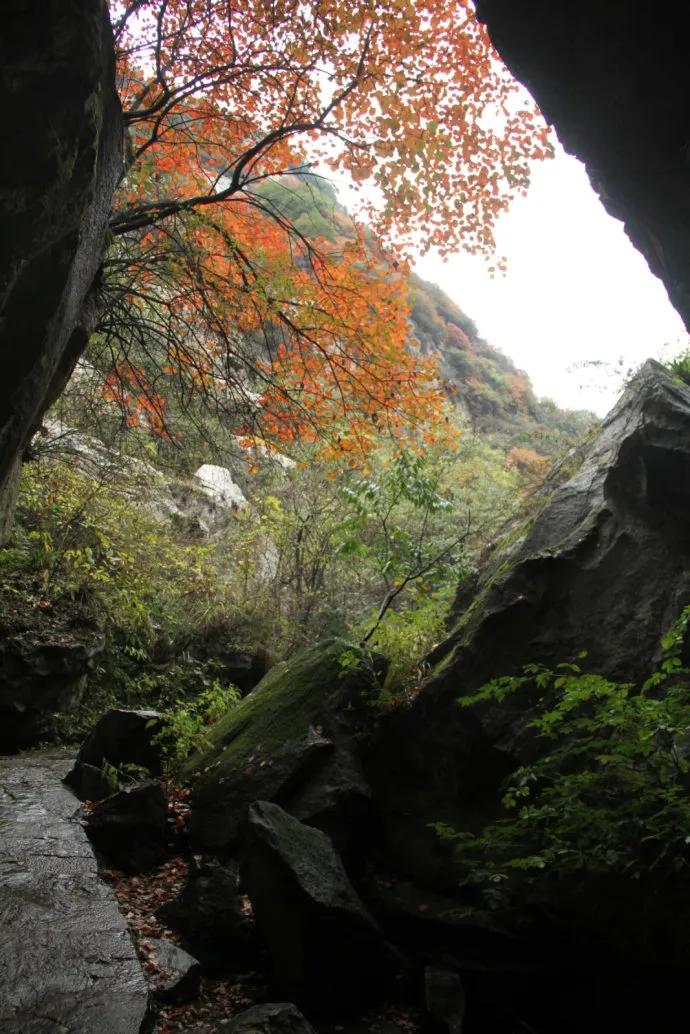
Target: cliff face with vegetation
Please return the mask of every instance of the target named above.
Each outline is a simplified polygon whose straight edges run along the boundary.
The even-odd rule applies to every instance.
[[[0,46],[2,105],[5,113],[4,144],[0,159],[2,239],[0,245],[0,352],[3,358],[3,376],[0,391],[0,542],[6,534],[13,507],[20,456],[46,409],[62,390],[96,320],[92,302],[87,303],[101,261],[112,195],[121,166],[121,127],[119,102],[115,93],[112,33],[105,2],[52,5],[48,10],[13,0],[3,9],[3,31]]]

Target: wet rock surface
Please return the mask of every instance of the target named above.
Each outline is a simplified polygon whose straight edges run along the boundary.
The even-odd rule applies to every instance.
[[[37,754],[14,758],[0,758],[0,1028],[6,1034],[138,1034],[149,1029],[147,988],[129,933],[110,890],[98,878],[94,855],[76,815],[78,801],[61,782],[70,762],[56,754]]]

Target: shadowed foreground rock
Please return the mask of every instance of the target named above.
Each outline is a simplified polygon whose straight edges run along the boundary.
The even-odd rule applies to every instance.
[[[171,835],[167,822],[167,802],[161,783],[148,779],[143,783],[126,788],[96,804],[87,821],[86,832],[92,844],[104,857],[109,864],[131,874],[149,871],[159,865],[172,854]]]
[[[147,990],[131,939],[110,889],[98,877],[93,852],[75,815],[78,802],[60,781],[68,765],[64,760],[37,755],[14,759],[0,758],[0,1024],[3,1034],[135,1034],[149,1030]]]
[[[194,1028],[189,1034],[314,1034],[313,1028],[295,1007],[289,1003],[266,1003],[249,1009],[230,1020]]]
[[[255,912],[257,924],[271,953],[274,989],[281,995],[293,1000],[310,1015],[338,1017],[359,1012],[386,995],[395,969],[395,956],[351,884],[343,866],[328,837],[319,830],[305,826],[273,803],[256,801],[249,810],[243,854],[242,876]]]
[[[209,863],[191,872],[179,898],[162,909],[160,913],[166,922],[182,935],[182,946],[198,959],[205,974],[226,973],[231,966],[243,971],[254,966],[257,960],[258,947],[255,928],[245,913],[238,887],[238,873],[233,868]]]

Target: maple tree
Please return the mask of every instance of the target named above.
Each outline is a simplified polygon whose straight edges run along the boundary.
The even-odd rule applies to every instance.
[[[528,183],[529,161],[550,155],[549,135],[535,108],[514,109],[514,83],[499,63],[469,0],[443,5],[434,0],[166,0],[113,0],[111,7],[117,54],[117,75],[128,136],[126,168],[110,222],[114,241],[106,261],[99,343],[107,397],[120,406],[130,424],[146,423],[159,434],[168,434],[165,395],[174,389],[182,399],[195,396],[232,418],[234,430],[269,441],[311,440],[330,429],[330,448],[339,455],[359,451],[384,430],[397,436],[421,427],[428,440],[436,438],[445,421],[434,362],[407,348],[407,262],[412,244],[448,252],[460,247],[491,256],[495,219]],[[263,186],[286,175],[317,183],[316,167],[369,185],[361,216],[370,228],[349,219],[335,242],[301,233]]]

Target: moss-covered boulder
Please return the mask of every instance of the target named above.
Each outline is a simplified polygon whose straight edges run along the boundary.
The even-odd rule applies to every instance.
[[[258,799],[274,801],[290,811],[293,801],[304,820],[317,827],[325,815],[332,833],[339,813],[344,824],[348,824],[355,801],[369,795],[356,755],[356,741],[366,732],[380,689],[370,655],[342,639],[331,639],[301,652],[271,670],[256,688],[214,727],[210,747],[190,760],[187,773],[193,787],[191,829],[192,842],[199,849],[220,852],[234,849],[249,806]],[[309,809],[305,805],[305,791],[309,790]]]

